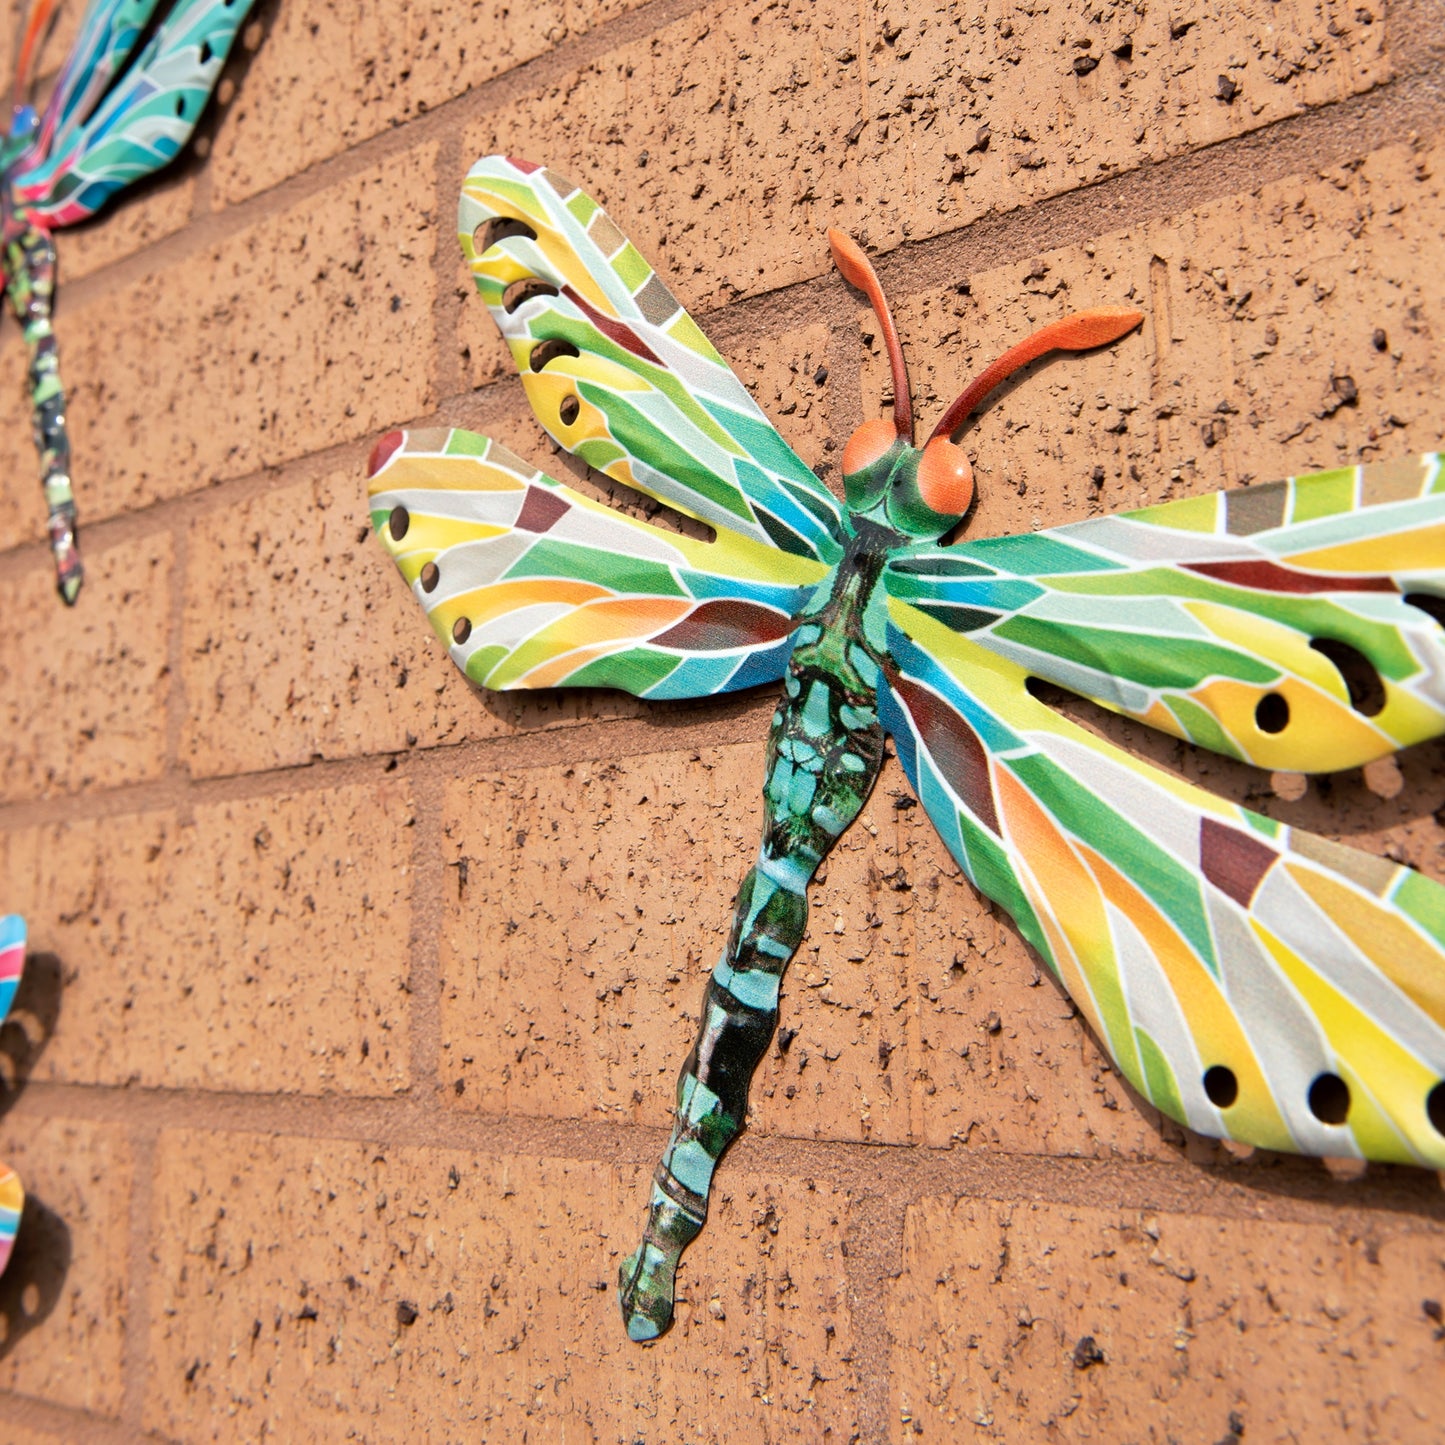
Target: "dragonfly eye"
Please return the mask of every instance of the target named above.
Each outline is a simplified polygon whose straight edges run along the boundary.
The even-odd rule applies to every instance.
[[[842,459],[842,468],[845,477],[855,475],[869,468],[886,454],[898,439],[898,433],[893,420],[879,418],[864,423],[855,430],[845,447]]]
[[[963,449],[945,438],[939,436],[927,444],[919,461],[917,472],[918,492],[925,505],[942,516],[963,516],[973,500],[974,482],[971,464]]]

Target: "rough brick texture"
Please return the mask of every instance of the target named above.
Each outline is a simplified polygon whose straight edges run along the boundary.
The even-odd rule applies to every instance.
[[[735,1174],[713,1217],[716,1236],[698,1261],[676,1333],[663,1348],[641,1353],[622,1337],[609,1295],[617,1264],[631,1244],[616,1222],[632,1215],[647,1171],[594,1160],[472,1155],[465,1150],[168,1132],[157,1159],[156,1269],[150,1299],[155,1349],[148,1378],[146,1423],[176,1438],[202,1434],[222,1418],[237,1437],[285,1436],[301,1428],[314,1440],[510,1438],[698,1440],[766,1439],[770,1421],[819,1441],[853,1438],[856,1391],[845,1363],[854,1348],[842,1276],[848,1197],[828,1188]]]
[[[453,7],[280,0],[251,17],[196,154],[60,246],[60,336],[89,580],[74,612],[53,599],[18,333],[0,335],[0,907],[28,915],[32,952],[13,1018],[0,1032],[0,1155],[19,1167],[32,1199],[0,1298],[0,1440],[727,1442],[1435,1440],[1445,1383],[1445,1195],[1432,1175],[1229,1150],[1174,1127],[1131,1092],[1013,926],[963,881],[895,762],[819,877],[744,1139],[719,1168],[710,1224],[681,1267],[677,1330],[651,1349],[626,1342],[611,1288],[635,1240],[680,1065],[758,833],[769,694],[654,706],[614,693],[482,695],[453,670],[370,533],[361,480],[375,435],[391,426],[469,425],[613,506],[678,525],[565,457],[542,433],[454,246],[455,192],[472,159],[493,148],[543,161],[591,189],[698,317],[792,446],[832,486],[851,428],[886,409],[890,380],[875,321],[832,271],[823,230],[841,225],[873,253],[900,325],[923,429],[981,366],[1035,325],[1089,304],[1137,302],[1146,324],[1112,348],[1031,367],[963,434],[980,482],[972,535],[1016,532],[1295,471],[1440,447],[1445,431],[1445,195],[1438,6],[1304,0],[1192,6],[573,0]],[[1445,744],[1341,776],[1266,775],[1078,707],[1083,724],[1230,798],[1445,878]],[[68,0],[41,58],[42,93],[78,23]]]

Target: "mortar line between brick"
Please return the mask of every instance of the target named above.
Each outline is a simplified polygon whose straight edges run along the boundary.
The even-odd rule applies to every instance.
[[[832,1187],[912,1204],[922,1196],[960,1197],[1332,1225],[1376,1231],[1445,1230],[1445,1194],[1438,1175],[1422,1170],[1380,1168],[1351,1181],[1336,1180],[1316,1161],[1272,1156],[1211,1166],[1181,1156],[1165,1159],[982,1152],[915,1145],[795,1138],[753,1132],[731,1150],[718,1182],[746,1174],[826,1181]],[[63,1117],[132,1128],[141,1119],[148,1134],[174,1130],[362,1141],[386,1148],[418,1147],[488,1156],[535,1155],[651,1169],[666,1133],[661,1127],[584,1119],[483,1115],[420,1098],[269,1095],[30,1082],[21,1089],[9,1114],[19,1122]]]
[[[156,1133],[153,1123],[139,1112],[132,1117],[129,1133],[132,1175],[128,1246],[128,1277],[126,1291],[126,1322],[122,1356],[123,1390],[122,1418],[140,1437],[145,1433],[144,1416],[150,1348],[150,1233],[153,1216]]]
[[[420,790],[432,779],[609,761],[622,757],[664,754],[736,743],[763,744],[776,697],[769,691],[753,698],[711,699],[697,705],[669,705],[648,716],[595,720],[420,750],[314,762],[212,778],[192,778],[186,773],[108,790],[91,790],[0,805],[0,831],[125,815],[168,808],[183,810],[221,802],[293,795],[357,784],[376,783],[389,774]]]
[[[460,130],[455,128],[439,137],[433,186],[438,223],[433,265],[438,284],[433,309],[433,340],[436,395],[450,397],[467,390],[457,348],[462,308],[470,298],[457,295],[457,286],[448,283],[460,259],[459,249],[453,235],[452,218],[456,211],[459,180],[468,161],[463,155]]]
[[[149,1442],[158,1441],[160,1437],[138,1435],[127,1423],[29,1396],[14,1390],[0,1392],[0,1422],[54,1435],[57,1439],[84,1442],[88,1445],[135,1445],[143,1439]]]
[[[891,1339],[886,1312],[888,1285],[902,1273],[902,1241],[907,1205],[917,1201],[871,1194],[851,1204],[846,1242],[849,1318],[854,1342],[854,1374],[859,1382],[858,1415],[863,1440],[880,1442],[888,1437],[892,1369]]]
[[[439,770],[428,768],[411,785],[415,818],[411,854],[411,916],[409,936],[410,965],[407,977],[407,997],[410,1037],[409,1065],[411,1095],[422,1103],[435,1100],[441,1087],[440,1072],[441,1039],[440,1000],[442,981],[440,950],[444,922],[443,883],[447,871],[443,863],[446,779]]]
[[[1090,209],[1125,217],[1102,230],[1125,224],[1140,207],[1151,217],[1162,202],[1172,212],[1241,190],[1248,191],[1306,166],[1317,167],[1387,144],[1413,129],[1437,129],[1445,124],[1445,94],[1427,55],[1420,73],[1402,72],[1366,92],[1324,104],[1253,130],[1061,192],[1008,212],[989,212],[941,238],[957,238],[982,226],[1047,227],[1050,214],[1063,203],[1091,196]],[[639,33],[645,35],[705,6],[703,0],[659,0],[578,39],[575,51],[566,45],[323,162],[272,188],[158,240],[155,244],[77,279],[66,292],[72,305],[84,305],[93,291],[106,294],[162,266],[182,265],[195,253],[420,145],[453,136],[493,107],[574,69]],[[940,238],[898,246],[893,253],[921,254]],[[820,271],[794,285],[805,285],[822,275],[825,252],[820,249]],[[1130,196],[1131,182],[1138,185],[1141,195]],[[628,29],[618,40],[617,26]]]
[[[166,775],[183,774],[182,747],[187,711],[187,696],[185,680],[183,626],[185,612],[186,576],[189,563],[189,527],[183,514],[173,519],[170,529],[172,545],[172,564],[168,582],[171,591],[168,618],[169,635],[166,644],[167,658],[165,732],[162,767]]]

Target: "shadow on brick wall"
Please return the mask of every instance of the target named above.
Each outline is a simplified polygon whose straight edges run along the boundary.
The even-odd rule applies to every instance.
[[[21,1338],[46,1320],[62,1297],[72,1255],[71,1231],[62,1217],[32,1193],[26,1200],[9,1266],[0,1282],[0,1361],[5,1358]]]
[[[9,1012],[0,1032],[0,1119],[13,1106],[54,1032],[59,1013],[63,979],[63,967],[60,958],[53,953],[31,951],[27,954],[23,973]]]

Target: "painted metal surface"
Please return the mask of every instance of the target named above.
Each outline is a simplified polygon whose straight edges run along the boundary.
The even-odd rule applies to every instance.
[[[652,1188],[642,1242],[620,1270],[622,1312],[633,1339],[652,1339],[670,1325],[677,1260],[703,1224],[715,1164],[744,1125],[750,1076],[774,1032],[782,974],[805,933],[808,881],[868,797],[890,736],[915,790],[960,867],[1043,957],[1136,1091],[1200,1133],[1279,1150],[1445,1166],[1445,889],[1410,869],[1279,824],[1138,761],[1044,705],[1029,686],[1040,678],[1214,751],[1270,768],[1312,771],[1352,767],[1445,731],[1445,471],[1435,455],[1290,479],[1018,536],[943,544],[972,497],[966,457],[947,440],[985,389],[1047,343],[1077,349],[1124,334],[1137,313],[1082,313],[1000,360],[947,414],[925,448],[915,448],[902,359],[871,267],[845,237],[830,236],[843,273],[870,293],[895,355],[895,419],[865,423],[844,451],[845,508],[797,458],[635,248],[592,200],[551,170],[490,156],[467,176],[460,209],[461,245],[546,431],[587,464],[714,528],[716,540],[699,542],[624,516],[538,472],[493,441],[458,430],[389,433],[372,454],[372,523],[458,667],[485,687],[612,686],[646,698],[697,697],[782,680],[768,748],[763,845],[739,892],[729,938],[708,985],[698,1038],[680,1074],[675,1124]]]
[[[26,932],[24,920],[16,915],[0,916],[0,1023],[8,1015],[18,988],[26,953]],[[16,1170],[0,1162],[0,1273],[4,1272],[12,1252],[24,1203],[24,1191]]]
[[[34,431],[48,511],[48,530],[61,598],[73,604],[82,584],[64,396],[51,317],[57,274],[52,231],[89,218],[118,192],[167,165],[190,139],[253,0],[89,0],[76,41],[40,114],[25,101],[33,59],[51,15],[54,0],[39,0],[32,12],[17,67],[13,119],[0,151],[0,224],[5,288],[31,353],[29,374]]]

